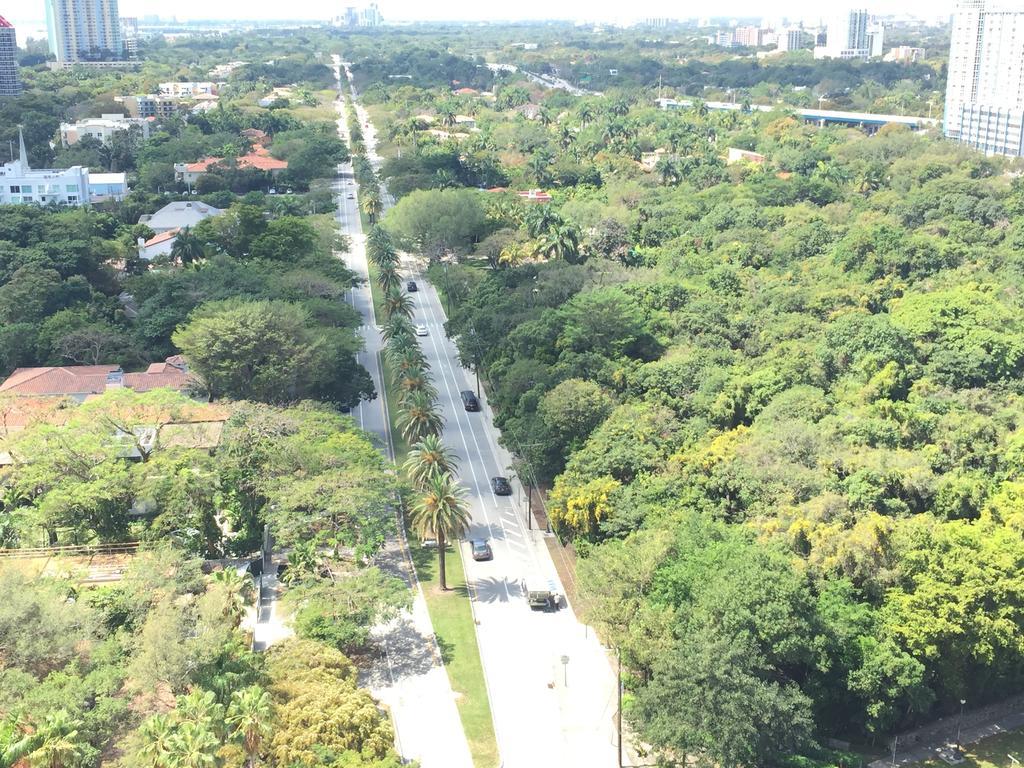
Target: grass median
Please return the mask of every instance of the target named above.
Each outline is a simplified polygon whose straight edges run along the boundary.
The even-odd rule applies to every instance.
[[[424,548],[410,535],[409,540],[413,563],[422,586],[433,627],[452,688],[457,697],[456,703],[475,768],[494,768],[500,763],[489,700],[477,641],[475,621],[466,584],[464,567],[459,547],[449,548],[446,559],[446,579],[449,589],[446,593],[440,590],[436,549]],[[390,373],[382,360],[382,374],[385,379],[385,393],[396,462],[400,466],[406,458],[409,446],[396,427],[397,399],[390,384]],[[372,299],[378,318],[383,316],[382,294],[376,281],[377,267],[370,262],[369,269]]]

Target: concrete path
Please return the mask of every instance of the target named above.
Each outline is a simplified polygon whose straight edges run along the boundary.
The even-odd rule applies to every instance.
[[[277,564],[271,564],[270,569],[256,580],[259,595],[255,612],[253,651],[263,651],[275,643],[293,635],[293,631],[278,610],[278,602],[283,589],[277,577]]]
[[[389,706],[396,732],[396,747],[402,758],[418,760],[423,768],[474,768],[447,673],[441,661],[425,599],[413,569],[404,536],[399,526],[398,535],[389,539],[377,559],[378,566],[406,582],[413,592],[413,608],[393,621],[372,629],[382,651],[376,665],[364,675],[363,682],[377,699]],[[382,343],[373,312],[364,236],[359,215],[357,193],[350,163],[340,167],[336,185],[339,226],[353,242],[344,262],[365,282],[351,290],[347,299],[365,320],[359,332],[366,347],[357,358],[370,373],[379,394],[375,400],[361,403],[352,410],[352,416],[361,427],[375,437],[382,452],[394,460],[380,361]],[[347,123],[343,104],[338,102],[338,132],[347,141]],[[335,56],[336,76],[341,88],[340,61]]]

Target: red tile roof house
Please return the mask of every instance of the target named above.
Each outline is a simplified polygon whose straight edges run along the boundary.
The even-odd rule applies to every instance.
[[[91,396],[101,394],[108,389],[125,387],[140,393],[165,386],[183,392],[194,390],[198,382],[182,356],[176,355],[168,358],[163,362],[151,364],[144,372],[126,373],[117,365],[58,366],[16,369],[0,386],[0,394],[33,397],[66,397],[80,403]]]
[[[268,151],[263,147],[258,147],[255,151],[235,159],[236,167],[241,169],[248,168],[270,173],[272,176],[276,176],[289,167],[287,161],[279,160],[270,156]],[[226,162],[224,158],[208,157],[194,163],[178,163],[174,165],[176,180],[190,184],[195,184],[199,177],[209,171],[212,166]]]

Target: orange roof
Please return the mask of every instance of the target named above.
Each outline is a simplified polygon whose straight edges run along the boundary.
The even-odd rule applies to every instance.
[[[18,368],[0,386],[0,392],[9,392],[20,395],[64,395],[98,393],[105,391],[108,374],[120,370],[118,365]]]
[[[180,228],[175,228],[159,234],[158,234],[144,243],[144,247],[151,247],[175,238],[180,231]]]
[[[0,391],[20,396],[86,396],[104,393],[108,387],[108,376],[122,371],[117,364],[87,366],[58,366],[15,369],[11,376],[0,384]],[[173,356],[164,362],[152,365],[146,372],[121,374],[122,386],[141,392],[161,387],[168,387],[180,390],[186,389],[191,383],[193,378],[180,356]]]
[[[236,163],[239,168],[252,168],[264,171],[285,170],[288,166],[287,161],[271,158],[264,148],[262,152],[255,152],[237,158]],[[210,166],[224,161],[224,158],[207,157],[197,162],[186,165],[186,171],[197,173],[207,172]]]
[[[179,390],[185,390],[194,380],[192,375],[185,371],[177,370],[173,372],[149,373],[149,371],[141,373],[124,373],[124,386],[138,392],[144,392],[163,387]]]
[[[467,87],[463,87],[458,89],[454,91],[455,94],[460,95],[475,95],[479,92],[472,88]]]

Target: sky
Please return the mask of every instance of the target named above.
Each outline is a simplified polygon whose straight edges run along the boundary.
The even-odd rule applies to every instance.
[[[504,0],[378,0],[384,20],[502,20],[569,19],[582,21],[629,22],[646,17],[691,18],[709,14],[707,1],[687,0],[635,0],[629,3],[607,0]],[[343,13],[346,5],[361,5],[362,0],[291,0],[287,3],[245,0],[181,0],[168,4],[144,0],[120,0],[121,16],[174,15],[180,20],[217,18],[270,19],[281,18],[286,7],[289,18],[310,19],[326,19]],[[762,16],[815,19],[832,6],[833,0],[776,0],[768,4],[761,0],[723,0],[713,5],[715,15],[758,18]],[[951,11],[952,0],[887,0],[873,3],[862,0],[850,0],[854,4],[879,14],[913,14],[929,18]],[[43,27],[43,0],[29,0],[4,14],[16,25],[28,34]]]

